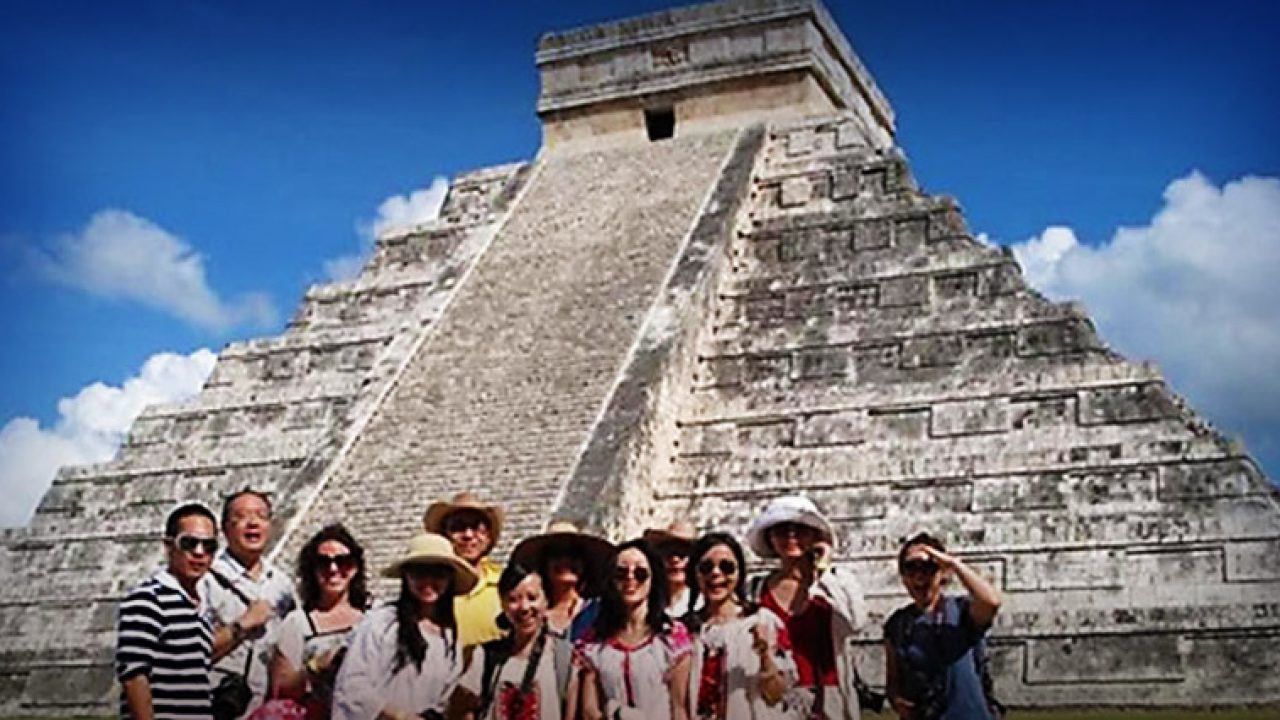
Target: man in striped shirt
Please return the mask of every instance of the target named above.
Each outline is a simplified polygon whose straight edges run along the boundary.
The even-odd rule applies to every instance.
[[[213,632],[209,616],[198,591],[198,582],[208,569],[218,545],[214,513],[202,505],[193,503],[177,507],[166,519],[164,541],[168,565],[130,591],[119,608],[115,671],[122,687],[121,716],[135,720],[163,720],[167,718],[209,718],[211,714],[210,664],[213,650]]]

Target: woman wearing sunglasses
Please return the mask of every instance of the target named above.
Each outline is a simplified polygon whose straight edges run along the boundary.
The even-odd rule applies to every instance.
[[[662,560],[644,540],[632,540],[617,546],[606,566],[611,568],[611,581],[603,587],[599,613],[592,627],[578,644],[580,658],[585,670],[582,681],[582,705],[584,720],[688,720],[688,693],[691,643],[685,626],[667,616],[667,584]]]
[[[297,567],[302,605],[285,617],[280,628],[270,670],[272,696],[297,701],[304,707],[310,720],[329,718],[333,683],[345,652],[350,631],[361,619],[368,602],[363,548],[341,524],[325,526],[309,539],[300,552]]]
[[[794,667],[788,650],[790,643],[784,624],[774,612],[760,607],[748,599],[743,549],[733,537],[724,533],[710,533],[697,540],[692,549],[687,573],[691,604],[702,598],[702,605],[686,617],[695,638],[691,672],[690,713],[695,720],[746,720],[789,717],[784,696],[794,680]]]
[[[810,499],[797,495],[775,498],[748,529],[748,545],[761,558],[777,558],[780,565],[761,582],[756,595],[761,605],[776,613],[785,623],[796,668],[796,684],[788,700],[797,703],[805,717],[833,720],[856,720],[860,719],[859,682],[853,652],[854,635],[865,619],[861,589],[851,574],[829,567],[835,538],[831,524]]]
[[[400,578],[400,593],[395,603],[372,609],[356,627],[338,677],[333,697],[333,718],[344,720],[406,720],[440,718],[464,668],[454,612],[454,596],[469,592],[480,580],[473,567],[455,554],[448,538],[426,531],[413,537],[401,557],[381,572],[384,577]]]
[[[922,532],[903,543],[898,556],[899,576],[913,602],[893,613],[885,624],[886,688],[892,707],[905,720],[991,720],[1001,715],[1001,706],[990,694],[990,683],[986,671],[984,638],[1000,607],[1000,592],[958,558],[947,553],[941,540]],[[943,585],[952,575],[958,578],[968,592],[967,597],[943,594]]]

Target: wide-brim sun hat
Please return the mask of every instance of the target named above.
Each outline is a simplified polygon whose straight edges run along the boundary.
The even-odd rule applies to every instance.
[[[429,506],[423,516],[423,527],[428,532],[445,535],[444,525],[448,516],[458,511],[474,511],[485,517],[489,526],[490,541],[489,550],[496,546],[502,530],[504,515],[500,507],[484,504],[470,492],[461,492],[448,501],[438,501]]]
[[[656,548],[666,545],[676,545],[681,546],[690,551],[697,540],[698,534],[696,527],[688,521],[683,519],[673,521],[665,528],[655,528],[645,529],[641,538]]]
[[[797,495],[780,496],[772,500],[761,515],[754,520],[747,532],[748,545],[756,555],[762,558],[776,558],[777,554],[769,542],[768,533],[769,529],[782,523],[790,522],[812,528],[827,542],[834,545],[836,540],[834,530],[830,522],[809,498]]]
[[[511,552],[509,563],[518,564],[535,571],[543,570],[548,551],[563,548],[568,550],[573,556],[583,560],[587,596],[598,594],[606,573],[605,567],[614,550],[614,545],[603,538],[582,532],[573,523],[565,521],[551,522],[544,533],[522,540]]]
[[[383,577],[400,577],[405,567],[411,565],[437,565],[451,568],[454,577],[453,590],[455,594],[464,595],[472,590],[479,581],[479,576],[471,566],[455,554],[449,540],[443,536],[435,533],[423,532],[412,537],[400,557],[384,568],[381,573]]]

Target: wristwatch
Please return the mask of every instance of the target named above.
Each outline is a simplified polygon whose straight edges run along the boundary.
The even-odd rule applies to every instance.
[[[238,619],[233,621],[230,625],[233,641],[236,643],[243,641],[246,636],[246,632]]]

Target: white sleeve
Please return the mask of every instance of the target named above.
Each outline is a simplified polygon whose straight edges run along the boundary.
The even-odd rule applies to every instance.
[[[290,664],[293,670],[300,671],[303,667],[303,654],[306,635],[310,629],[303,610],[299,608],[290,613],[282,622],[277,633],[275,647],[279,652]]]
[[[794,683],[797,677],[797,670],[792,653],[784,647],[780,637],[787,632],[784,622],[773,612],[765,608],[757,609],[757,623],[768,625],[771,629],[774,639],[773,656],[774,664],[780,673]]]
[[[346,657],[337,677],[333,694],[332,720],[374,720],[384,707],[385,691],[392,677],[392,667],[396,649],[394,616],[389,623],[385,614],[373,612],[366,616],[356,628],[351,639]]]
[[[458,682],[458,687],[463,689],[478,697],[482,694],[483,669],[485,660],[485,652],[482,645],[477,645],[472,652],[470,663]]]

